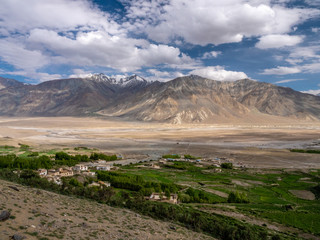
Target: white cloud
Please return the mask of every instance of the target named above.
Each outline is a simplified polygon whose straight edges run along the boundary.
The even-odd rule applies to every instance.
[[[294,68],[297,68],[301,70],[301,72],[312,73],[319,73],[320,71],[320,45],[312,45],[314,46],[299,47],[292,49],[287,59],[285,60],[289,63],[292,64]]]
[[[73,74],[69,75],[69,78],[85,78],[91,75],[92,73],[90,71],[86,71],[82,69],[73,69]]]
[[[312,28],[311,27],[311,31],[314,33],[316,33],[320,31],[320,28],[316,27]]]
[[[292,82],[306,80],[304,79],[284,79],[286,80],[281,80],[274,83],[278,84],[283,83],[287,83]]]
[[[313,45],[315,46],[300,47],[292,49],[289,55],[288,59],[299,59],[303,60],[314,59],[320,59],[320,45]]]
[[[26,71],[20,70],[22,71],[3,72],[3,74],[20,76],[24,76],[27,77],[26,81],[30,82],[34,82],[34,79],[37,79],[37,82],[41,82],[56,79],[61,79],[63,76],[59,74],[51,74],[43,72],[37,72],[30,70],[31,71]]]
[[[172,46],[151,44],[144,40],[111,36],[107,33],[98,31],[85,33],[81,32],[76,35],[74,39],[59,35],[55,32],[41,29],[36,29],[30,32],[28,43],[35,48],[41,49],[42,48],[48,49],[61,57],[60,61],[79,66],[99,66],[112,68],[125,72],[136,70],[143,66],[149,66],[161,64],[180,64],[193,62],[191,58],[182,54],[179,49]]]
[[[320,7],[320,1],[318,0],[305,0],[305,2],[312,6],[319,7]]]
[[[138,0],[129,2],[131,5],[128,10],[128,17],[131,18],[133,29],[134,27],[142,32],[146,32],[152,40],[159,41],[166,43],[174,41],[176,37],[182,37],[186,42],[199,45],[216,44],[239,42],[245,37],[251,37],[275,34],[285,34],[291,32],[296,25],[320,13],[320,11],[313,9],[287,8],[280,4],[269,1],[226,0],[192,0],[188,1],[182,0],[170,0],[166,1],[154,0],[147,1]]]
[[[66,0],[51,1],[47,0],[32,0],[28,1],[8,0],[2,0],[0,11],[0,31],[5,38],[0,39],[0,50],[2,60],[12,65],[21,72],[34,73],[47,66],[55,64],[68,64],[76,69],[85,66],[95,66],[109,68],[125,72],[135,71],[143,67],[160,65],[175,66],[194,65],[194,61],[186,55],[180,52],[179,48],[161,44],[152,44],[147,40],[128,37],[128,31],[131,27],[126,23],[120,24],[115,22],[109,14],[101,11],[89,1],[85,0],[74,1]]]
[[[302,42],[304,37],[305,36],[291,36],[286,34],[284,35],[278,34],[274,34],[272,35],[267,35],[260,38],[258,44],[257,42],[256,47],[261,49],[278,48],[289,46],[294,46]]]
[[[219,54],[220,55],[222,52],[220,51],[210,51],[212,52],[208,52],[204,53],[203,57],[201,58],[206,59],[213,58],[217,58]]]
[[[282,41],[283,46],[292,46],[302,36],[291,36],[287,35],[299,24],[320,13],[320,9],[296,8],[288,8],[285,3],[289,0],[188,0],[122,0],[127,8],[127,15],[123,18],[115,13],[107,13],[102,11],[90,0],[30,0],[26,1],[18,0],[1,0],[0,43],[1,60],[15,67],[14,72],[30,77],[36,77],[42,80],[56,75],[44,75],[43,71],[53,65],[69,65],[74,69],[80,69],[85,66],[107,68],[124,72],[138,71],[145,67],[159,67],[176,69],[170,76],[179,76],[182,72],[194,70],[199,72],[203,65],[201,58],[193,59],[181,52],[178,47],[168,46],[171,42],[183,46],[187,43],[203,45],[239,42],[245,37],[261,37],[260,41],[269,36],[289,36],[291,41]],[[209,75],[214,72],[219,77],[246,74],[239,72],[228,71],[220,67],[206,71]],[[317,62],[309,62],[302,71],[315,71]],[[202,59],[218,57],[221,52],[213,51],[205,54]],[[141,38],[134,38],[140,34],[149,36],[154,42]],[[298,63],[298,57],[291,56],[287,59],[292,63]],[[148,72],[156,76],[166,72]],[[85,73],[73,72],[74,77]],[[158,76],[163,80],[167,76]]]
[[[320,62],[313,62],[315,63],[305,64],[302,66],[301,65],[301,69],[305,72],[312,73],[320,73]]]
[[[166,71],[160,71],[156,69],[149,69],[148,72],[157,77],[166,77],[170,76],[170,73]]]
[[[302,71],[297,67],[287,67],[277,66],[279,67],[269,69],[265,69],[261,74],[266,75],[283,75],[299,73]]]
[[[160,71],[156,69],[149,69],[148,72],[152,75],[147,78],[154,81],[158,81],[165,82],[171,80],[175,78],[184,76],[184,74],[180,72],[176,72]]]
[[[0,39],[0,54],[1,52],[0,58],[4,61],[14,66],[18,69],[33,70],[37,68],[40,68],[45,65],[49,63],[49,59],[40,52],[42,51],[36,50],[29,50],[21,43],[17,42],[13,39],[12,38],[9,38],[5,39]]]
[[[66,31],[78,29],[79,30],[94,30],[103,29],[103,30],[113,34],[117,34],[122,31],[121,27],[111,19],[107,13],[101,11],[89,1],[85,0],[56,0],[52,1],[48,0],[30,0],[26,1],[16,0],[1,0],[0,17],[1,15],[0,28],[6,29],[12,33],[18,32],[27,34],[29,31],[35,28],[42,28],[61,31]]]
[[[218,66],[209,66],[211,67],[206,67],[197,69],[190,72],[190,74],[198,75],[203,77],[215,80],[222,81],[235,81],[241,79],[248,78],[248,77],[244,72],[228,71],[223,68],[224,67]]]
[[[306,93],[314,95],[319,95],[320,93],[320,89],[316,90],[312,90],[304,91],[301,92]]]

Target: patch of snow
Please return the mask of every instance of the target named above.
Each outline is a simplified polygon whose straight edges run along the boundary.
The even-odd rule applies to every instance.
[[[105,74],[101,73],[97,74],[89,74],[86,78],[97,82],[108,82],[112,84],[118,85],[124,87],[133,86],[142,83],[149,84],[147,83],[152,83],[152,81],[148,81],[145,79],[137,75],[128,76],[128,77],[117,78],[106,76]]]

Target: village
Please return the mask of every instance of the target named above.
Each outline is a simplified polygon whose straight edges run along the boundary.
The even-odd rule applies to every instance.
[[[199,167],[206,167],[211,166],[212,168],[211,172],[217,173],[221,173],[221,163],[233,163],[234,159],[229,159],[225,157],[203,158],[198,157],[198,158],[188,155],[181,156],[176,154],[172,155],[165,155],[157,160],[145,159],[141,160],[133,159],[126,159],[121,156],[119,161],[107,161],[99,159],[99,160],[88,162],[83,162],[70,167],[64,166],[54,169],[38,169],[37,171],[40,177],[45,179],[58,185],[62,185],[62,178],[67,177],[79,176],[86,177],[91,177],[92,179],[96,179],[96,171],[114,171],[119,169],[118,165],[125,165],[136,164],[138,168],[145,168],[160,169],[166,166],[172,165],[176,162],[182,162],[192,163]],[[153,192],[150,196],[146,197],[147,200],[154,201],[168,202],[174,204],[179,203],[178,198],[178,194],[174,193],[167,195],[162,192]],[[110,187],[111,185],[109,182],[96,180],[86,186],[89,187]],[[241,167],[241,163],[236,164]]]
[[[86,163],[76,164],[76,165],[72,167],[68,167],[64,166],[57,169],[38,169],[38,173],[40,177],[46,178],[49,181],[51,181],[59,185],[63,184],[62,183],[61,178],[64,177],[71,177],[75,175],[79,175],[93,177],[97,174],[94,170],[106,171],[110,171],[113,167],[113,169],[117,169],[117,167],[114,167],[113,164],[109,164],[104,160],[98,160],[98,161]]]

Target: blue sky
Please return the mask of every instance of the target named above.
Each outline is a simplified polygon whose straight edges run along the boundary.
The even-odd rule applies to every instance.
[[[119,77],[125,75],[137,74],[151,80],[166,81],[182,75],[195,74],[221,81],[233,81],[247,77],[253,79],[289,87],[299,91],[305,91],[315,94],[320,93],[320,0],[164,0],[27,0],[2,0],[0,8],[0,76],[11,78],[31,83],[37,83],[58,78],[83,77],[91,73],[105,73],[106,75]]]

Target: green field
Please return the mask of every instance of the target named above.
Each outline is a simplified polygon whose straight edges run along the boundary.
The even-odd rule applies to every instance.
[[[118,166],[118,170],[112,171],[97,171],[97,179],[84,179],[80,182],[74,177],[63,178],[64,185],[60,186],[50,183],[45,179],[41,179],[35,170],[42,167],[72,166],[82,161],[93,161],[107,157],[113,157],[100,153],[91,153],[90,158],[88,156],[91,150],[83,147],[72,149],[63,149],[67,152],[53,149],[47,151],[37,152],[26,144],[19,147],[0,146],[0,163],[1,169],[0,174],[2,178],[28,185],[35,186],[65,194],[69,194],[92,199],[119,207],[124,207],[152,217],[178,222],[199,231],[203,231],[222,239],[243,239],[242,235],[249,231],[252,235],[246,239],[268,239],[278,233],[286,239],[298,239],[302,232],[320,236],[320,170],[313,169],[303,171],[284,169],[257,169],[233,168],[232,164],[228,164],[231,169],[217,168],[207,162],[174,160],[163,163],[157,162],[133,164],[125,166]],[[149,195],[154,192],[168,197],[176,193],[181,204],[175,205],[169,203],[148,201]],[[88,188],[87,185],[98,180],[111,183],[111,188]],[[259,220],[260,224],[251,221],[249,225],[242,219],[232,219],[227,215],[231,213],[240,216]],[[266,231],[266,226],[271,223],[281,224],[282,231],[276,233],[272,230]],[[14,174],[13,170],[23,170],[20,177]],[[221,224],[212,226],[213,222]],[[158,168],[154,168],[154,164],[158,165]]]
[[[54,156],[57,152],[61,152],[61,149],[52,149],[48,150],[40,151],[36,151],[31,147],[27,145],[21,144],[19,144],[19,147],[4,145],[0,146],[0,155],[14,154],[18,156],[19,157],[28,157],[33,153],[37,152],[40,156],[44,155],[50,157],[54,157]],[[96,149],[92,149],[87,147],[83,147],[79,146],[81,147],[76,147],[72,149],[68,148],[66,148],[62,149],[65,152],[71,154],[89,154],[92,152],[99,151]]]
[[[122,167],[120,171],[130,175],[142,175],[146,180],[167,183],[175,183],[184,186],[188,186],[209,192],[214,195],[209,189],[227,194],[236,191],[246,194],[250,202],[245,204],[241,203],[228,203],[226,198],[216,195],[216,199],[219,206],[226,207],[234,206],[236,211],[249,215],[275,222],[300,229],[305,232],[320,235],[320,199],[308,200],[299,198],[290,192],[290,190],[303,190],[312,191],[317,195],[315,188],[320,182],[320,170],[315,170],[310,172],[277,170],[255,170],[249,169],[245,170],[235,169],[231,170],[227,169],[223,169],[221,173],[210,172],[210,169],[193,166],[194,167],[183,170],[164,167],[160,169],[144,168],[140,168],[139,165]]]

